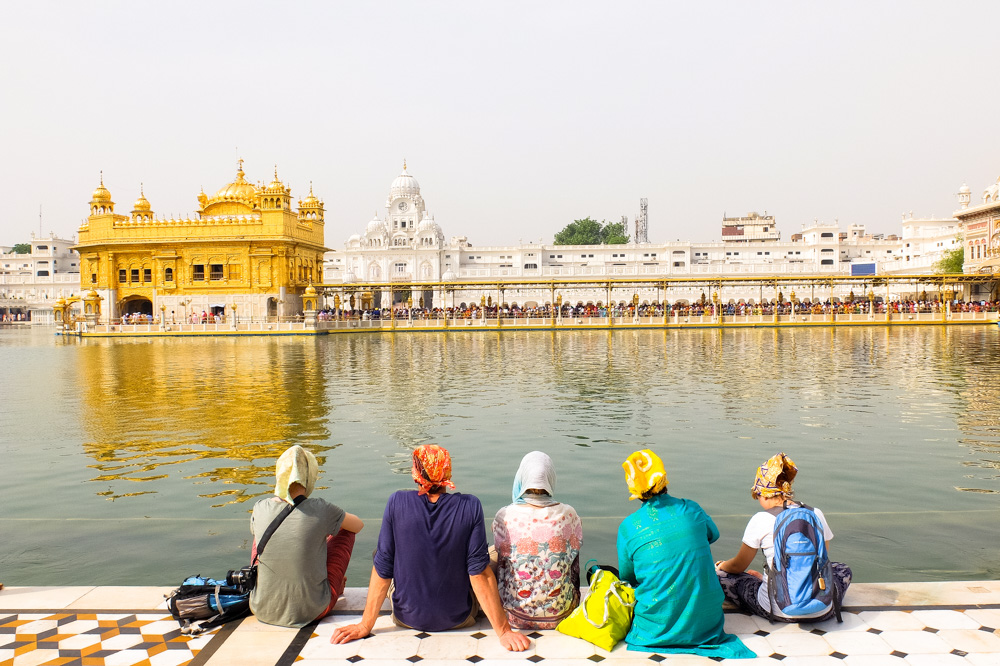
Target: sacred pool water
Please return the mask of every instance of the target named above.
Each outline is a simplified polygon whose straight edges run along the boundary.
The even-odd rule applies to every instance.
[[[319,495],[361,516],[366,522],[349,571],[349,585],[365,585],[385,499],[395,489],[411,488],[409,453],[419,443],[436,442],[452,451],[457,490],[480,496],[489,521],[496,509],[510,501],[511,480],[523,453],[539,448],[557,463],[558,498],[576,507],[584,522],[584,557],[614,562],[617,523],[636,507],[628,502],[620,462],[634,449],[652,447],[666,461],[672,494],[697,500],[717,522],[723,536],[713,548],[716,559],[734,555],[747,519],[758,507],[748,494],[756,464],[782,450],[799,465],[798,498],[824,509],[834,531],[833,556],[852,565],[858,582],[1000,578],[996,525],[1000,520],[1000,330],[993,326],[639,331],[427,333],[284,337],[116,340],[59,338],[49,329],[0,331],[0,438],[3,454],[0,579],[8,585],[119,584],[175,584],[188,574],[219,575],[248,561],[249,512],[255,500],[271,492],[274,458],[294,442],[314,450],[322,466]]]

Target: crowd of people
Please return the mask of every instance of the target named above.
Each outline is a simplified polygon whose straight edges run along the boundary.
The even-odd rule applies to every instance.
[[[413,450],[411,476],[417,489],[396,491],[387,501],[379,531],[363,614],[359,622],[335,628],[330,642],[344,643],[370,636],[387,597],[393,624],[431,633],[472,626],[482,610],[506,650],[523,651],[531,645],[524,630],[553,629],[580,604],[582,523],[574,508],[556,499],[556,473],[550,456],[536,450],[524,456],[513,478],[512,503],[498,510],[492,524],[493,547],[488,544],[482,504],[475,495],[455,492],[449,452],[429,443]],[[668,479],[662,460],[648,449],[635,452],[622,464],[630,500],[640,500],[640,507],[620,524],[617,540],[619,576],[635,590],[634,618],[625,640],[630,650],[690,653],[717,658],[752,658],[756,655],[734,635],[725,634],[722,601],[728,598],[743,611],[784,621],[813,621],[828,618],[836,609],[823,606],[804,616],[788,617],[768,603],[766,576],[748,569],[759,549],[763,549],[767,566],[772,568],[775,549],[772,533],[780,507],[798,506],[791,486],[798,469],[784,453],[774,456],[758,468],[750,493],[762,509],[749,520],[739,551],[733,558],[713,563],[710,546],[720,535],[710,516],[693,500],[677,498],[667,493]],[[299,628],[329,614],[343,591],[356,534],[365,527],[361,519],[322,499],[311,497],[319,473],[315,456],[301,446],[292,446],[277,461],[275,497],[259,500],[252,511],[253,555],[275,517],[290,504],[295,506],[259,561],[258,582],[250,597],[251,608],[261,622]],[[841,599],[851,580],[851,570],[834,562],[834,582]],[[816,509],[827,542],[834,536],[821,511]]]
[[[24,313],[0,313],[0,322],[14,322],[29,321],[30,319],[29,315]]]
[[[827,301],[804,302],[799,301],[755,302],[751,299],[717,305],[709,301],[631,304],[622,303],[610,306],[593,304],[561,305],[561,316],[565,318],[634,318],[638,306],[638,317],[673,317],[712,316],[717,312],[724,316],[764,316],[800,314],[828,315],[833,314],[900,314],[939,313],[946,309],[945,302],[938,300],[895,300],[891,301],[858,299],[842,301]],[[435,320],[448,319],[481,320],[539,318],[545,319],[560,315],[559,308],[548,305],[521,307],[516,304],[495,306],[473,304],[446,308],[412,308],[398,305],[394,308],[350,309],[343,310],[325,309],[317,313],[320,321],[351,320],[355,321],[398,320]],[[955,300],[950,303],[950,312],[995,312],[1000,310],[1000,301],[971,301]]]

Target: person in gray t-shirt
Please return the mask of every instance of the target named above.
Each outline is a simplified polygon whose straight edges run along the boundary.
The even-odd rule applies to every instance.
[[[354,545],[355,535],[365,526],[359,518],[320,498],[309,497],[318,478],[318,464],[314,455],[299,445],[287,449],[277,461],[275,496],[258,501],[252,510],[251,525],[253,537],[252,561],[256,554],[256,545],[274,519],[299,496],[305,496],[274,532],[258,562],[258,579],[250,598],[251,609],[262,623],[298,628],[328,614],[347,585],[345,574]]]

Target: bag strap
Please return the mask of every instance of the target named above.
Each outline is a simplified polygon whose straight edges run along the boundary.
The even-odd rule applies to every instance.
[[[293,499],[293,504],[284,508],[273,520],[262,535],[260,541],[257,545],[256,555],[252,564],[257,563],[267,543],[273,534],[280,525],[300,503],[306,499],[305,495],[299,495]]]

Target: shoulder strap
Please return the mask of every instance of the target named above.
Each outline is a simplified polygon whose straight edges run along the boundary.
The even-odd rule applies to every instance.
[[[301,502],[305,500],[305,495],[300,495],[293,500],[294,504],[285,507],[273,520],[265,531],[257,545],[256,556],[254,564],[258,561],[267,543],[273,534],[280,525]]]

